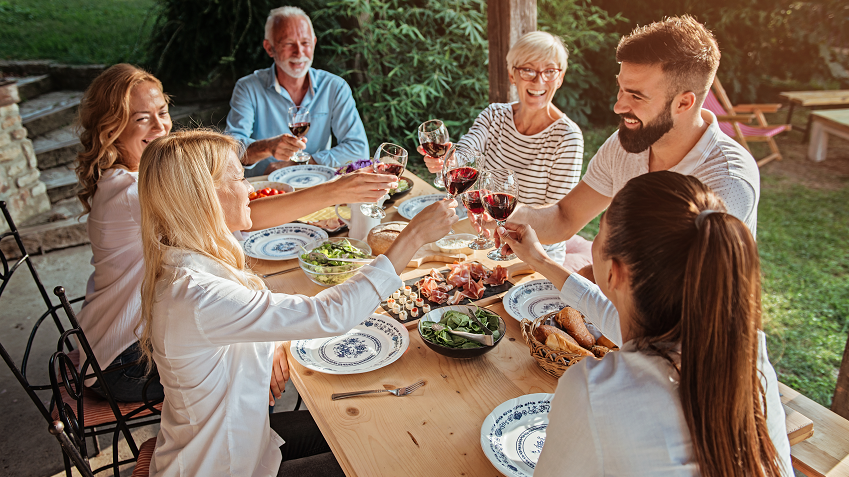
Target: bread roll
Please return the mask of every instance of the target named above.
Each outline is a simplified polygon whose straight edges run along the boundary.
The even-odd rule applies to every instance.
[[[591,348],[591,352],[598,358],[602,358],[603,357],[609,352],[608,348],[604,346],[596,345]]]
[[[616,345],[610,340],[606,337],[602,335],[597,341],[597,344],[605,347],[609,349],[617,348],[616,347]]]
[[[556,315],[554,319],[557,324],[577,341],[579,345],[586,349],[592,348],[595,344],[595,340],[593,336],[588,330],[580,312],[571,307],[565,307]]]
[[[384,254],[398,237],[400,233],[405,227],[407,223],[389,223],[385,224],[381,224],[373,228],[369,233],[366,240],[372,250],[374,256]]]
[[[575,339],[562,330],[552,326],[546,325],[541,325],[535,331],[534,336],[540,341],[553,350],[558,351],[565,351],[584,356],[594,356],[591,352],[583,348],[577,343]]]

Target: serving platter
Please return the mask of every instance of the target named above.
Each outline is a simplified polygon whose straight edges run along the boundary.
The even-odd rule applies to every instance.
[[[429,205],[435,202],[442,200],[446,198],[446,194],[430,194],[411,198],[399,204],[397,208],[400,215],[409,221],[422,210]],[[454,209],[461,220],[467,217],[467,211],[464,206],[461,204]]]
[[[560,291],[548,280],[542,279],[527,282],[514,287],[503,296],[502,303],[508,314],[518,321],[525,319],[532,321],[541,316],[554,311],[558,311],[568,305],[560,299]]]
[[[548,415],[554,394],[537,393],[522,396],[507,401],[496,407],[485,419],[481,428],[481,446],[486,456],[499,471],[508,476],[515,477],[528,477],[532,476],[546,437],[546,431],[549,420]]]
[[[309,187],[323,183],[329,180],[335,176],[336,170],[330,167],[316,164],[301,165],[286,167],[272,172],[268,177],[268,181],[285,183],[297,189]]]
[[[301,247],[315,241],[329,238],[327,232],[318,227],[296,223],[291,223],[254,232],[243,243],[243,248],[246,255],[255,258],[267,260],[287,260],[297,258],[301,251]]]
[[[299,363],[305,367],[322,373],[338,375],[363,373],[377,370],[394,362],[405,352],[409,345],[409,333],[405,327],[391,318],[376,313],[371,316],[348,332],[337,337],[293,341],[291,345],[292,355]]]

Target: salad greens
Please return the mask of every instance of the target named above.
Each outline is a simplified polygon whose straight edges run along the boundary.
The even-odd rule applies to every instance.
[[[421,321],[421,335],[430,342],[451,348],[476,348],[483,347],[483,344],[450,334],[447,330],[437,332],[432,329],[433,321]],[[483,334],[483,329],[465,313],[451,310],[444,313],[439,323],[454,331]],[[478,307],[474,312],[476,318],[492,331],[493,339],[497,341],[500,336],[498,315],[488,310]]]
[[[369,254],[351,244],[346,238],[337,242],[327,241],[310,251],[305,251],[300,257],[303,262],[309,265],[303,267],[310,277],[324,285],[331,286],[341,283],[357,273],[363,264],[357,263],[334,261],[333,258],[371,258]],[[310,257],[310,252],[317,252],[327,256],[327,259],[316,259],[314,255]],[[346,271],[350,273],[341,273]]]
[[[405,178],[400,178],[398,182],[398,188],[390,189],[388,193],[390,195],[392,195],[406,191],[410,189],[410,184]]]

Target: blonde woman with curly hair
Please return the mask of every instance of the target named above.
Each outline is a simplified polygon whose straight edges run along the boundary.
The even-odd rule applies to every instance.
[[[140,289],[144,267],[141,246],[141,214],[137,186],[139,162],[143,151],[154,139],[170,134],[172,123],[168,108],[168,99],[159,80],[147,72],[129,64],[119,64],[111,67],[95,79],[86,91],[80,106],[81,141],[84,149],[78,156],[77,175],[82,188],[78,196],[89,215],[87,224],[95,270],[88,282],[85,304],[79,316],[81,325],[101,366],[128,366],[120,371],[106,374],[106,385],[118,401],[140,401],[147,376],[146,366],[137,365],[140,355],[134,330],[139,321],[141,305]],[[353,174],[342,178],[301,191],[252,201],[253,231],[286,223],[325,207],[340,203],[375,202],[398,180],[392,176],[373,174]],[[149,399],[161,398],[162,388],[155,379],[147,393]],[[99,383],[88,382],[92,389],[102,393]]]
[[[441,201],[423,210],[408,225],[390,249],[346,282],[311,297],[273,293],[245,265],[245,256],[231,233],[252,227],[248,196],[251,189],[238,158],[239,143],[230,136],[199,130],[181,131],[152,142],[143,153],[139,174],[145,275],[142,291],[142,350],[156,363],[165,392],[161,426],[151,465],[150,476],[209,475],[281,476],[344,475],[307,411],[268,414],[266,406],[269,384],[282,386],[288,378],[284,349],[277,341],[335,336],[344,333],[368,317],[384,298],[403,284],[398,275],[421,246],[444,236],[458,219],[452,208],[456,201]]]

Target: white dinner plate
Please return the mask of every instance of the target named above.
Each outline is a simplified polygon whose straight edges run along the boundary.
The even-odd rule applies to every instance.
[[[285,260],[297,258],[302,252],[301,247],[315,241],[329,238],[327,232],[318,227],[296,223],[291,223],[254,232],[242,243],[246,255],[255,258],[269,260]]]
[[[309,164],[282,168],[272,172],[268,177],[268,181],[285,183],[297,189],[305,188],[323,183],[329,180],[335,176],[336,170],[328,166]]]
[[[554,394],[537,393],[522,396],[507,401],[496,407],[484,420],[481,430],[481,443],[484,453],[495,467],[505,475],[513,477],[528,477],[532,476],[546,437],[546,429],[549,421],[548,416]]]
[[[408,220],[410,220],[423,209],[433,203],[444,199],[448,196],[445,194],[431,194],[411,198],[401,203],[397,208],[400,215]],[[467,211],[458,198],[457,200],[459,204],[455,209],[458,216],[461,220],[467,217]]]
[[[543,315],[554,311],[558,311],[568,305],[559,298],[560,292],[549,280],[542,279],[528,282],[512,287],[503,297],[502,301],[506,312],[518,321],[525,319],[532,321]]]
[[[371,316],[348,332],[337,337],[293,341],[291,345],[292,354],[297,361],[305,367],[322,373],[339,375],[364,373],[379,369],[394,362],[405,352],[409,345],[409,333],[405,327],[392,318],[384,315],[372,314]]]

